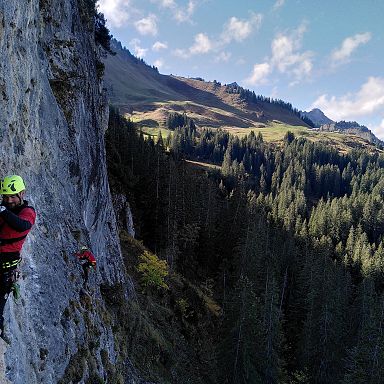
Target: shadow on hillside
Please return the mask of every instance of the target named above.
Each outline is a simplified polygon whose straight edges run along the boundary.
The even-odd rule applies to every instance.
[[[191,102],[190,109],[199,116],[197,124],[214,127],[225,126],[233,126],[241,128],[251,128],[259,123],[265,124],[269,121],[278,120],[290,125],[306,125],[290,112],[276,106],[267,104],[263,102],[249,103],[241,100],[238,106],[233,99],[237,99],[236,95],[228,94],[228,103],[224,94],[224,100],[214,93],[189,84],[187,79],[183,80],[171,75],[163,75],[137,58],[131,55],[129,51],[125,51],[120,48],[116,48],[118,53],[114,56],[106,58],[105,62],[106,68],[106,87],[111,101],[125,112],[129,113],[133,106],[135,110],[143,112],[154,111],[160,107],[157,103],[164,103],[173,108],[179,102]],[[202,83],[202,86],[209,85],[209,83]],[[179,111],[186,110],[182,106]]]
[[[267,103],[262,102],[250,103],[244,102],[245,110],[225,102],[213,93],[196,88],[183,81],[171,76],[160,75],[162,83],[184,97],[188,100],[197,102],[208,107],[221,109],[235,115],[231,117],[220,114],[222,120],[226,121],[231,124],[243,128],[251,127],[255,123],[265,123],[276,119],[293,126],[302,126],[306,124],[289,111]]]
[[[194,101],[204,105],[208,107],[221,109],[228,112],[240,117],[240,119],[234,119],[239,121],[242,127],[247,127],[251,124],[246,124],[244,120],[249,120],[253,122],[266,122],[261,119],[254,120],[252,117],[252,114],[227,103],[223,102],[219,97],[212,93],[207,91],[201,90],[197,88],[191,86],[185,82],[171,76],[166,76],[162,75],[162,82],[174,91],[180,94],[186,98],[186,101]]]

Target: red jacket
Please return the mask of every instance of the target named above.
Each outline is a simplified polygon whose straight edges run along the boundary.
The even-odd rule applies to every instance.
[[[88,250],[84,251],[81,251],[75,254],[80,260],[86,260],[92,264],[92,265],[96,265],[96,260],[93,254]]]
[[[27,236],[35,222],[36,216],[35,210],[29,206],[26,200],[23,205],[10,210],[7,209],[0,213],[0,254],[20,252]]]

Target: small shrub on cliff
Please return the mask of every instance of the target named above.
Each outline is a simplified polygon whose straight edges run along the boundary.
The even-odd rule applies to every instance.
[[[190,306],[187,299],[181,298],[177,300],[176,301],[176,309],[180,314],[183,319],[187,319],[189,317],[193,315],[194,311],[190,309]]]
[[[158,289],[169,289],[168,285],[165,283],[164,279],[168,274],[168,265],[165,260],[161,260],[155,255],[145,250],[139,257],[140,262],[137,269],[142,275],[141,280],[142,285],[146,288],[150,287],[154,287]]]
[[[93,28],[92,23],[96,13],[96,1],[94,0],[77,0],[79,9],[80,16],[82,23],[86,25],[88,29],[92,29]],[[44,0],[39,0],[42,1]]]
[[[103,13],[97,12],[95,16],[95,39],[96,43],[103,47],[105,51],[113,55],[116,53],[111,50],[110,43],[112,36],[109,30],[106,26],[106,21]]]
[[[104,74],[105,66],[103,62],[99,60],[96,60],[96,73],[98,78],[100,79],[102,78]]]

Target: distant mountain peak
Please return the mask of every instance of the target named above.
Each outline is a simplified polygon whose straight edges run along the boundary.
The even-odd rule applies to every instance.
[[[334,121],[330,119],[318,108],[314,108],[309,112],[305,112],[307,111],[302,112],[302,115],[308,118],[314,123],[315,127],[320,127],[321,125],[334,123]]]

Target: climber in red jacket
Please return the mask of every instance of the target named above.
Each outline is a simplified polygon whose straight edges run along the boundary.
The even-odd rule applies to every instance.
[[[1,182],[0,193],[2,196],[2,202],[0,206],[0,331],[3,332],[3,311],[7,298],[12,291],[16,300],[19,298],[19,286],[17,282],[19,275],[18,266],[21,261],[20,252],[27,236],[35,222],[36,216],[34,208],[28,205],[28,201],[24,200],[25,186],[23,179],[19,175],[6,176]]]
[[[87,246],[81,246],[80,251],[80,252],[75,253],[75,255],[81,262],[82,260],[82,265],[84,277],[84,287],[86,287],[88,282],[89,272],[90,268],[92,268],[96,271],[96,261],[95,257],[92,253]]]

